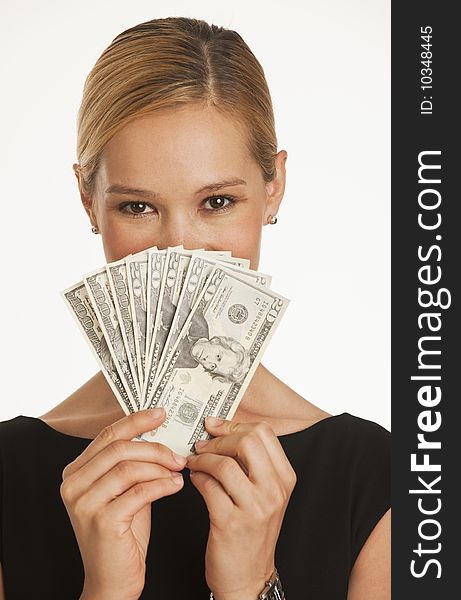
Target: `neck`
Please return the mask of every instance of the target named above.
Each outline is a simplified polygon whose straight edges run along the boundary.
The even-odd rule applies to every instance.
[[[234,416],[234,421],[247,422],[256,422],[264,420],[276,427],[283,422],[285,427],[294,420],[302,420],[309,419],[318,409],[295,392],[260,364],[256,370]],[[98,372],[80,388],[50,412],[43,416],[45,420],[56,420],[61,423],[78,421],[87,422],[89,416],[96,433],[106,425],[124,417],[125,413],[117,401],[102,373]]]
[[[235,420],[251,422],[261,420],[268,420],[266,421],[300,418],[305,415],[305,407],[307,403],[303,398],[269,371],[260,363],[235,413]]]

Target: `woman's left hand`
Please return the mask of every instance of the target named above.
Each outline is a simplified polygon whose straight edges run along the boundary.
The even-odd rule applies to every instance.
[[[275,549],[286,508],[296,482],[296,474],[287,458],[279,441],[272,429],[266,422],[244,423],[226,421],[214,426],[210,417],[206,421],[207,432],[216,437],[203,443],[195,443],[197,454],[189,457],[187,465],[191,471],[191,481],[203,497],[209,511],[210,527],[205,562],[207,584],[217,600],[255,600],[274,570]]]

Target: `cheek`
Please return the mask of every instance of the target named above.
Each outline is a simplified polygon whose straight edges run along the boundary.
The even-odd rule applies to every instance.
[[[114,238],[114,237],[105,236],[103,239],[104,252],[107,262],[113,262],[121,259],[130,254],[135,254],[151,246],[143,243],[139,240],[135,241],[132,239],[126,239],[118,237]]]
[[[258,266],[259,262],[262,228],[260,222],[253,219],[245,221],[245,222],[230,226],[223,231],[215,243],[216,249],[230,250],[233,256],[250,259],[250,267],[256,270]]]
[[[249,259],[251,268],[258,269],[262,228],[260,211],[254,208],[247,210],[225,221],[216,216],[216,221],[194,223],[184,234],[180,239],[176,235],[173,240],[163,239],[164,235],[146,219],[145,222],[133,220],[124,220],[109,214],[100,214],[98,220],[107,262],[113,262],[131,254],[137,253],[155,245],[163,247],[176,245],[181,243],[187,248],[197,248],[202,247],[208,250],[230,250],[233,256]]]
[[[114,222],[111,223],[106,221],[100,229],[102,238],[105,256],[108,262],[119,260],[130,254],[135,254],[155,245],[155,241],[152,240],[151,232],[146,228],[138,227],[135,232],[132,227],[127,226],[126,224]]]

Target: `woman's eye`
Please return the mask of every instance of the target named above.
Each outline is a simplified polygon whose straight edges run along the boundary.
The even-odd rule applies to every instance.
[[[212,196],[207,199],[204,204],[206,209],[209,210],[215,211],[228,208],[234,202],[232,198],[225,196]]]
[[[145,203],[141,202],[131,202],[124,205],[121,209],[131,215],[138,215],[145,214],[153,212],[153,208]]]
[[[204,210],[210,213],[226,212],[231,209],[231,208],[236,202],[232,196],[217,196],[211,196],[204,201],[203,206]],[[119,209],[121,212],[126,214],[131,217],[141,217],[157,213],[155,208],[144,202],[136,201],[138,202],[130,202],[122,204]]]

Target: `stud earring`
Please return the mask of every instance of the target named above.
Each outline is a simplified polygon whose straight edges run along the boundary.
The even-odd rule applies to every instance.
[[[277,216],[275,215],[269,215],[267,222],[268,224],[275,225],[277,222]]]
[[[91,230],[93,234],[99,234],[99,231],[97,227],[96,226],[92,226]]]

